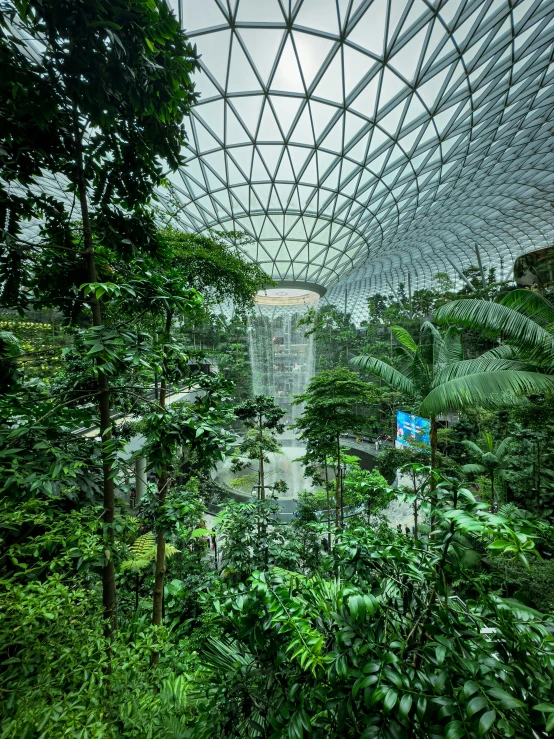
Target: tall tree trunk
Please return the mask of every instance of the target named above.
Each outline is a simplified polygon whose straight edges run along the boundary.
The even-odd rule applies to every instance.
[[[336,499],[335,502],[335,522],[337,529],[339,525],[339,517],[341,500],[340,495],[340,482],[341,470],[340,466],[341,462],[340,437],[337,433],[337,465],[336,469],[335,490]]]
[[[430,436],[431,458],[431,467],[433,470],[436,469],[436,462],[437,440],[437,428],[436,417],[432,415],[431,419]],[[434,490],[434,484],[432,480],[431,485]]]
[[[537,438],[537,488],[536,503],[537,515],[540,511],[541,493],[541,453],[540,442]]]
[[[331,548],[331,518],[330,495],[328,474],[327,457],[325,460],[325,487],[326,491],[327,511],[327,532],[328,550],[330,554]]]
[[[265,501],[266,498],[265,493],[265,475],[263,453],[263,418],[260,413],[258,420],[259,426],[259,443],[260,447],[259,464],[259,486],[260,494],[259,496],[260,500]]]
[[[490,476],[491,484],[491,496],[493,507],[494,512],[497,512],[498,508],[498,503],[496,493],[494,477],[494,472],[491,472]]]
[[[155,580],[153,598],[153,625],[157,626],[161,625],[163,618],[163,607],[165,572],[166,568],[165,555],[165,531],[160,527],[157,532],[156,545]],[[159,404],[161,412],[165,414],[167,389],[167,345],[170,336],[172,317],[172,313],[167,310],[166,315],[162,361],[163,373],[161,378]],[[169,483],[168,464],[164,461],[158,480],[158,502],[157,519],[161,514],[161,510],[165,503]],[[159,664],[159,651],[153,651],[150,662],[153,666]]]
[[[265,501],[266,498],[265,493],[265,482],[264,467],[263,450],[260,446],[259,470],[260,500]]]
[[[107,544],[105,552],[105,563],[102,570],[104,631],[106,636],[112,640],[117,625],[116,610],[116,595],[115,572],[112,553],[114,536],[115,488],[112,476],[113,468],[113,460],[106,447],[111,438],[110,393],[107,375],[102,370],[102,357],[97,360],[99,369],[97,384],[99,414],[100,418],[101,452],[103,475],[103,521],[107,534]],[[87,270],[87,278],[89,282],[97,282],[97,276],[89,211],[83,159],[82,138],[76,106],[74,104],[73,112],[75,156],[76,156],[78,193],[83,230],[84,254]],[[92,315],[92,322],[94,327],[102,326],[102,318],[100,302],[93,293],[89,299]]]

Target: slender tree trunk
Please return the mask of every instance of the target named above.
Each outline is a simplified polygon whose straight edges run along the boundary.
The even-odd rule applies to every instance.
[[[331,549],[331,517],[330,496],[327,460],[325,460],[325,483],[327,506],[327,530],[328,550],[330,553]]]
[[[491,480],[491,497],[493,505],[494,512],[497,512],[498,509],[496,492],[494,480],[494,472],[491,472],[490,478]]]
[[[434,471],[436,468],[436,461],[437,439],[437,428],[436,417],[432,415],[431,420],[430,436],[431,458],[431,467]],[[431,487],[433,490],[435,486],[433,480],[431,482]]]
[[[340,479],[341,471],[340,467],[341,461],[340,438],[339,434],[337,434],[337,465],[336,469],[335,490],[336,497],[335,504],[335,524],[338,529],[339,524],[340,504],[341,504],[340,493]]]
[[[263,448],[263,434],[262,419],[260,415],[259,422],[259,441],[260,447],[259,468],[260,500],[265,501],[266,498],[265,493],[265,473],[264,469]]]
[[[157,626],[161,625],[163,618],[163,608],[164,588],[166,564],[165,559],[165,532],[160,526],[157,532],[156,547],[155,580],[153,598],[153,625]],[[171,331],[172,313],[167,310],[165,325],[163,355],[162,361],[163,373],[161,378],[159,404],[161,412],[165,414],[167,389],[167,345]],[[161,514],[161,510],[165,503],[169,483],[168,464],[164,461],[161,472],[158,478],[158,502],[157,519]],[[151,658],[152,666],[159,664],[159,651],[153,651]]]
[[[260,496],[260,500],[265,501],[266,497],[265,494],[265,483],[264,466],[263,453],[263,449],[260,448],[259,469],[259,474]]]
[[[541,454],[540,443],[537,439],[537,488],[536,503],[537,515],[540,511],[541,493]]]
[[[418,541],[418,507],[417,496],[414,502],[413,506],[414,524],[414,539]]]
[[[113,460],[106,447],[111,438],[110,393],[107,375],[102,370],[102,358],[97,361],[99,370],[97,384],[100,421],[100,433],[102,441],[101,451],[103,474],[103,520],[107,535],[107,543],[105,553],[105,562],[102,573],[104,630],[106,636],[112,640],[117,625],[115,572],[112,553],[114,536],[113,526],[115,507],[115,488],[112,476]],[[79,125],[77,110],[75,104],[73,108],[75,153],[76,157],[78,194],[82,221],[85,260],[87,269],[87,278],[89,282],[97,282],[97,276],[89,211],[83,159],[82,134]],[[91,309],[93,327],[102,326],[102,317],[99,299],[92,293],[89,301]]]

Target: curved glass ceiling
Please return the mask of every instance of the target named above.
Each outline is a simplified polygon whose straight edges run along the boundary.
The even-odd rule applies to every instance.
[[[186,168],[171,177],[177,202],[168,207],[177,226],[191,230],[215,229],[244,231],[254,242],[244,250],[278,280],[302,280],[326,285],[334,293],[348,285],[357,292],[392,289],[411,272],[413,288],[422,286],[438,271],[455,275],[470,264],[477,264],[476,245],[485,266],[502,264],[506,278],[517,254],[553,241],[554,129],[554,4],[553,0],[254,0],[173,0],[174,7],[202,56],[202,73],[196,78],[202,101],[194,110],[189,130],[191,147]]]

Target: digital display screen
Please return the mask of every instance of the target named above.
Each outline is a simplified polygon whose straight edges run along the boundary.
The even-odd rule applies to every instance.
[[[397,411],[396,418],[396,439],[395,444],[396,448],[401,448],[410,447],[414,442],[426,444],[430,446],[430,421],[421,417],[401,411]]]

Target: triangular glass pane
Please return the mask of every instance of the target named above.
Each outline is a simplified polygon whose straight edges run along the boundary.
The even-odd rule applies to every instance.
[[[261,91],[260,85],[248,60],[241,47],[237,37],[233,40],[227,90],[228,92]]]
[[[323,77],[315,89],[315,95],[321,98],[341,103],[343,102],[343,91],[342,70],[341,55],[339,51],[331,61]]]
[[[330,40],[321,38],[313,35],[295,31],[293,34],[293,38],[306,88],[309,88],[312,82],[332,48],[334,43]]]
[[[370,7],[358,22],[347,38],[350,41],[363,47],[376,56],[382,57],[384,52],[384,41],[387,13],[387,0],[375,0]]]
[[[248,146],[236,147],[230,150],[229,154],[233,157],[241,170],[243,171],[247,178],[250,178],[251,165],[252,161],[253,147],[249,145]]]
[[[197,119],[194,128],[196,133],[196,137],[198,141],[198,151],[208,151],[212,149],[216,148],[220,146],[217,141]]]
[[[257,148],[269,171],[271,177],[273,178],[283,147],[280,145],[259,145]]]
[[[229,105],[226,105],[226,130],[225,141],[226,145],[237,143],[247,142],[249,140],[246,132]]]
[[[310,101],[310,106],[311,114],[316,140],[319,138],[332,118],[337,113],[337,108],[315,101]]]
[[[201,73],[195,81],[196,86],[195,90],[199,95],[201,100],[209,99],[211,97],[217,96],[219,97],[221,93],[210,79],[206,73]]]
[[[313,145],[314,141],[308,105],[307,107],[306,105],[298,121],[290,138],[290,140],[296,143],[310,144]]]
[[[240,29],[240,34],[259,74],[264,84],[267,84],[283,37],[283,31],[275,29],[246,29]]]
[[[208,103],[199,105],[195,108],[195,112],[199,117],[205,121],[207,125],[220,140],[223,141],[224,133],[223,129],[224,125],[223,104],[223,100],[219,100]]]
[[[258,152],[255,149],[252,164],[252,172],[251,179],[252,181],[261,182],[268,180],[268,175],[264,164]]]
[[[228,62],[229,47],[231,32],[227,30],[203,35],[197,40],[198,51],[201,56],[201,61],[223,89],[225,88]]]
[[[321,144],[323,148],[338,152],[342,151],[343,145],[343,116],[341,116],[337,122],[336,122],[331,130],[323,140]]]
[[[298,65],[290,37],[287,40],[279,61],[275,74],[270,85],[271,89],[292,93],[297,92],[304,93],[304,88]]]
[[[380,75],[376,75],[363,89],[360,93],[350,105],[349,107],[361,113],[369,119],[373,119],[375,115],[375,106]]]
[[[257,136],[257,141],[282,141],[282,136],[270,106],[268,102],[266,101],[260,125]]]
[[[421,85],[419,85],[417,90],[423,101],[429,110],[433,109],[436,103],[443,84],[446,79],[450,69],[448,66],[447,68],[437,74],[428,81]]]
[[[309,155],[311,154],[312,150],[304,147],[290,146],[289,148],[289,152],[293,167],[297,178]]]
[[[357,135],[363,127],[369,125],[366,121],[351,113],[348,110],[345,114],[345,129],[344,138],[345,144]]]
[[[414,80],[418,69],[421,53],[428,29],[424,27],[402,49],[391,58],[389,62],[392,67],[407,80],[411,82]]]
[[[401,146],[406,153],[410,152],[413,145],[417,139],[422,129],[421,125],[411,132],[405,135],[398,141]]]
[[[381,119],[379,119],[379,126],[393,137],[396,133],[397,129],[405,107],[405,103],[403,102],[398,105],[389,113]]]
[[[367,168],[372,172],[376,174],[380,174],[384,164],[387,159],[389,155],[390,150],[386,150],[386,151],[379,155],[373,159],[366,163]]]
[[[345,96],[348,97],[353,90],[374,64],[373,60],[366,55],[347,46],[343,46],[343,56],[344,76]]]
[[[402,16],[406,8],[407,3],[406,0],[389,0],[389,15],[388,38],[387,46],[389,46],[399,27]]]
[[[294,181],[295,179],[294,173],[286,149],[282,158],[281,163],[276,174],[276,180]]]
[[[285,136],[287,136],[294,119],[303,100],[302,98],[286,96],[272,95],[270,99],[276,114],[279,123]]]
[[[227,156],[228,184],[233,185],[240,184],[244,183],[244,176],[242,175],[237,167],[229,156]]]
[[[391,70],[385,67],[383,73],[383,78],[379,101],[379,111],[402,90],[406,88],[406,84]]]
[[[183,27],[186,31],[187,35],[194,31],[219,25],[225,23],[226,20],[218,6],[215,0],[204,0],[199,6],[188,2],[183,3]]]
[[[283,22],[283,16],[279,5],[278,0],[263,0],[263,3],[258,0],[239,0],[236,18],[238,22]],[[201,0],[204,2],[207,0]]]
[[[391,138],[383,132],[376,126],[373,129],[370,146],[370,153],[378,150],[384,143],[391,144]]]
[[[405,127],[409,125],[414,121],[424,114],[428,117],[428,112],[417,95],[413,94],[411,98],[407,112],[404,121],[403,126]]]
[[[339,30],[336,5],[335,0],[304,0],[295,20],[295,25],[299,25],[324,31],[328,33],[338,34]]]
[[[235,97],[231,98],[229,102],[236,110],[240,118],[246,126],[253,139],[254,138],[258,127],[262,104],[264,100],[263,96],[255,96]]]
[[[308,165],[302,175],[302,183],[308,183],[312,184],[317,185],[317,173],[316,158],[317,157],[313,156],[310,161]]]
[[[354,161],[362,164],[365,160],[366,151],[369,138],[369,134],[362,136],[362,139],[351,148],[347,152],[347,156]]]
[[[422,15],[429,13],[429,9],[427,5],[421,0],[413,0],[413,2],[407,17],[404,21],[403,26],[403,32],[408,30]]]

